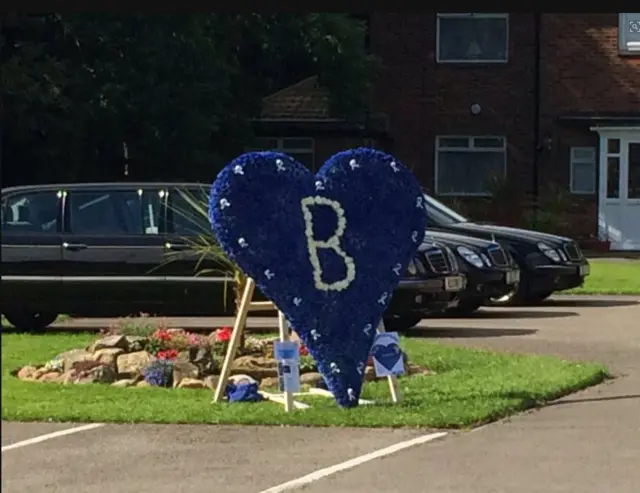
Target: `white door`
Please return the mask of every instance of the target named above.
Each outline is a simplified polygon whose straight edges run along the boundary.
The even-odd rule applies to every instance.
[[[600,238],[610,240],[612,250],[640,250],[640,130],[631,130],[617,129],[617,131],[604,131],[600,132],[601,155],[599,226]]]

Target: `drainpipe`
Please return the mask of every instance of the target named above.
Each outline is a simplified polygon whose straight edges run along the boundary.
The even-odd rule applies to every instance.
[[[533,169],[532,190],[534,202],[533,203],[533,211],[534,223],[536,223],[539,208],[538,204],[539,194],[539,174],[540,158],[542,150],[542,146],[540,141],[541,129],[540,113],[541,99],[541,13],[534,13],[534,61],[533,100]]]

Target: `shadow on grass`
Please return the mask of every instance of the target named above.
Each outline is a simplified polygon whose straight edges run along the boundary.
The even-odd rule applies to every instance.
[[[579,308],[584,307],[592,307],[596,308],[601,307],[616,307],[640,305],[640,301],[631,297],[627,300],[613,299],[581,299],[577,298],[565,299],[552,299],[544,301],[540,306],[545,307],[575,307]]]
[[[509,329],[497,328],[493,329],[489,328],[448,327],[434,327],[432,328],[413,328],[406,333],[406,337],[427,338],[483,338],[496,337],[519,336],[523,336],[535,334],[538,331],[534,329]]]

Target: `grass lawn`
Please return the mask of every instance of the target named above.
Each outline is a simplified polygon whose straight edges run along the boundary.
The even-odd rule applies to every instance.
[[[85,347],[96,336],[89,334],[40,335],[4,334],[2,338],[2,420],[41,420],[95,422],[127,422],[292,425],[365,426],[464,428],[491,421],[600,382],[608,377],[606,369],[599,364],[577,364],[550,357],[511,355],[447,346],[416,339],[403,339],[402,344],[412,361],[427,366],[438,373],[434,376],[420,376],[399,380],[404,399],[400,405],[390,407],[388,389],[385,381],[366,385],[362,398],[375,399],[380,404],[348,410],[337,409],[332,399],[320,397],[305,397],[305,401],[312,404],[312,408],[287,414],[276,403],[211,404],[212,395],[210,391],[145,388],[120,389],[98,384],[78,385],[64,385],[18,381],[10,371],[26,364],[42,364],[63,350]]]
[[[594,295],[601,294],[624,295],[640,295],[640,261],[631,260],[627,261],[616,261],[614,262],[603,259],[590,260],[591,272],[583,286],[566,292],[568,294],[589,294]]]

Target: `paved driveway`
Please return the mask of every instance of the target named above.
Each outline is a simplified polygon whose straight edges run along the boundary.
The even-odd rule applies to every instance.
[[[489,309],[470,319],[435,319],[422,322],[427,328],[415,334],[452,343],[510,351],[554,354],[573,359],[607,362],[619,378],[609,383],[569,397],[543,409],[528,413],[467,433],[456,434],[379,459],[317,481],[306,487],[304,492],[415,492],[429,491],[466,493],[517,492],[637,493],[640,478],[640,299],[600,298],[559,298],[540,308]],[[172,492],[211,491],[241,493],[258,492],[317,470],[425,433],[429,430],[374,430],[189,426],[110,425],[2,452],[3,491],[9,493],[80,491],[87,492]],[[2,446],[67,427],[66,425],[2,423]]]

